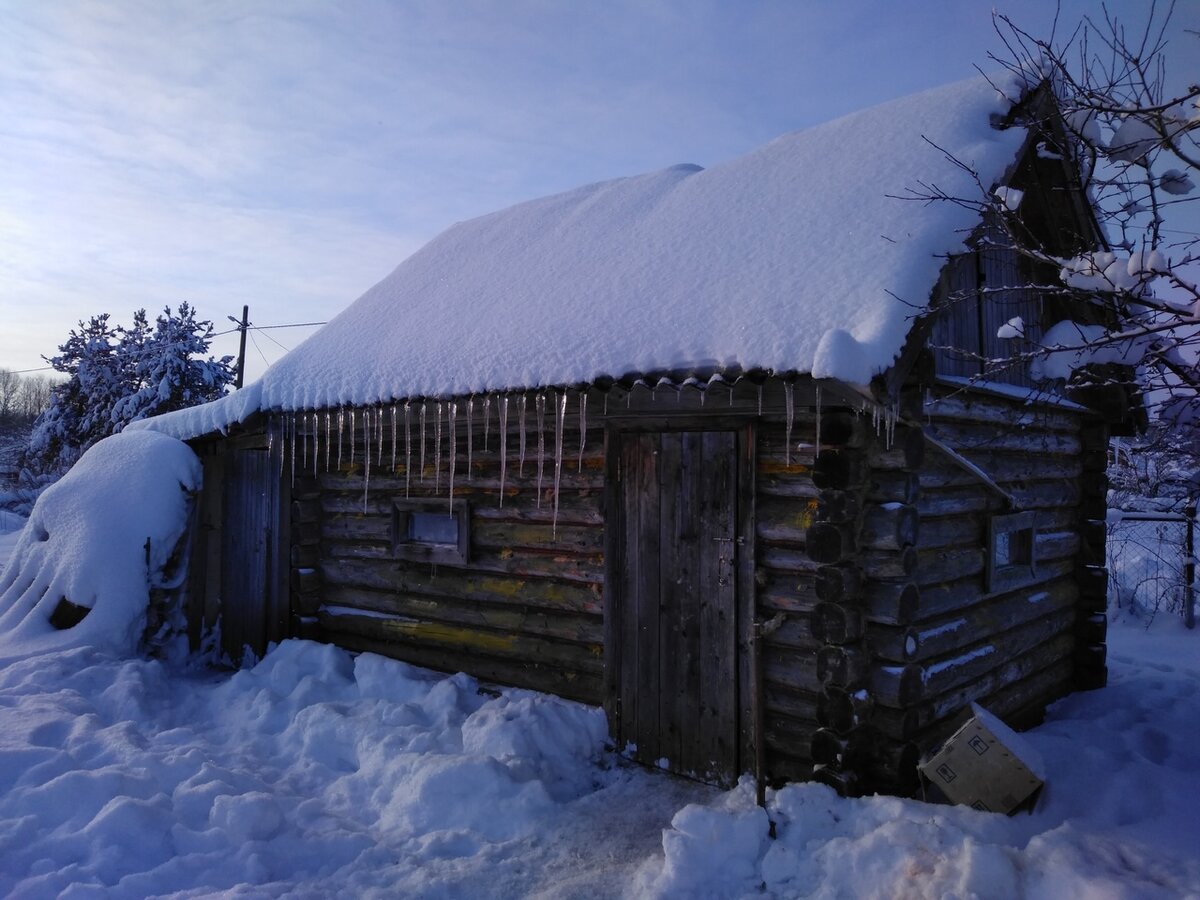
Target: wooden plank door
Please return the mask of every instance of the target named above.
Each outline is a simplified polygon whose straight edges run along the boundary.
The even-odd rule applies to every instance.
[[[274,523],[271,519],[273,507],[269,500],[272,472],[270,452],[265,448],[231,450],[226,456],[224,468],[224,501],[221,555],[220,621],[222,649],[236,664],[242,662],[246,647],[259,658],[265,653],[268,617],[267,603],[270,572],[269,551]]]
[[[738,550],[738,432],[701,430],[620,434],[618,439],[616,564],[611,571],[616,628],[610,628],[610,663],[620,667],[610,680],[618,739],[640,761],[708,781],[731,784],[739,772],[739,679],[736,557]]]

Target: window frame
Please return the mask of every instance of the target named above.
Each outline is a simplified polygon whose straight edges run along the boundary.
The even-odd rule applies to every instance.
[[[421,499],[407,498],[392,500],[391,521],[391,541],[393,558],[438,564],[467,564],[470,558],[470,506],[465,500],[456,500],[448,507],[448,500],[435,498]],[[409,537],[413,513],[445,515],[456,520],[457,532],[457,542],[437,542],[417,540]]]
[[[1037,561],[1036,543],[1037,534],[1035,514],[1031,511],[993,516],[989,519],[986,575],[988,594],[1019,588],[1036,580],[1037,574]],[[1020,532],[1028,532],[1028,560],[1003,564],[998,560],[999,541],[1002,536],[1010,536]]]

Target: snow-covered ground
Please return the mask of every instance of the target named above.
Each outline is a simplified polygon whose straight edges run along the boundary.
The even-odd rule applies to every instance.
[[[466,676],[444,677],[370,655],[358,656],[313,643],[286,642],[253,669],[230,674],[186,671],[146,659],[120,659],[86,647],[48,652],[0,668],[0,894],[13,897],[177,896],[596,896],[1039,897],[1200,897],[1200,653],[1200,637],[1161,617],[1150,632],[1124,624],[1110,633],[1110,687],[1057,703],[1046,724],[1027,735],[1047,761],[1048,787],[1036,813],[1012,818],[885,797],[845,801],[819,785],[792,785],[772,794],[768,813],[755,807],[749,784],[726,793],[627,765],[605,752],[601,712],[528,691],[486,692]],[[0,566],[13,546],[13,535],[0,535]],[[777,824],[777,839],[768,838],[768,814]]]

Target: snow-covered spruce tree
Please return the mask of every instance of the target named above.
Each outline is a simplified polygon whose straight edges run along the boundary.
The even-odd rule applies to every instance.
[[[107,312],[79,324],[59,350],[59,355],[45,359],[58,371],[69,376],[67,381],[54,387],[49,407],[34,424],[26,459],[28,466],[43,472],[65,472],[94,442],[122,430],[129,422],[216,399],[233,380],[232,357],[206,357],[213,333],[212,322],[196,319],[195,311],[185,302],[173,313],[167,306],[151,328],[144,309],[135,313],[131,327],[110,326]]]
[[[1038,147],[1039,154],[1061,154],[1076,167],[1096,215],[1101,239],[1067,255],[1051,252],[1034,238],[1022,216],[1020,190],[980,183],[978,196],[949,196],[926,184],[909,194],[916,199],[960,203],[977,207],[989,226],[986,240],[999,249],[1012,249],[1032,263],[1028,270],[1057,275],[1012,288],[1034,287],[1045,296],[1068,300],[1079,312],[1033,330],[1017,319],[1000,329],[997,337],[1010,339],[1011,358],[981,361],[984,372],[1028,364],[1035,380],[1064,379],[1078,386],[1134,371],[1151,417],[1171,427],[1194,424],[1200,417],[1200,240],[1197,230],[1200,171],[1200,83],[1170,91],[1166,63],[1168,47],[1182,58],[1200,51],[1200,35],[1172,26],[1173,6],[1149,3],[1145,20],[1132,30],[1105,11],[1103,18],[1085,17],[1067,39],[1033,37],[1003,15],[995,15],[996,30],[1007,50],[991,58],[1015,77],[1027,96],[1041,86],[1053,93],[1053,123],[1046,122],[1045,134],[1062,134],[1062,147],[1049,141]]]

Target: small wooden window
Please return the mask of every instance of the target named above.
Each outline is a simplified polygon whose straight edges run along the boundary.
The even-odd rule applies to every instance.
[[[461,564],[469,561],[469,507],[465,501],[454,501],[452,510],[447,500],[408,500],[393,501],[392,542],[393,555],[401,559],[449,564]]]
[[[1031,582],[1036,576],[1036,536],[1034,512],[1024,512],[1015,514],[992,517],[989,524],[989,542],[987,576],[989,593],[1013,589]]]

